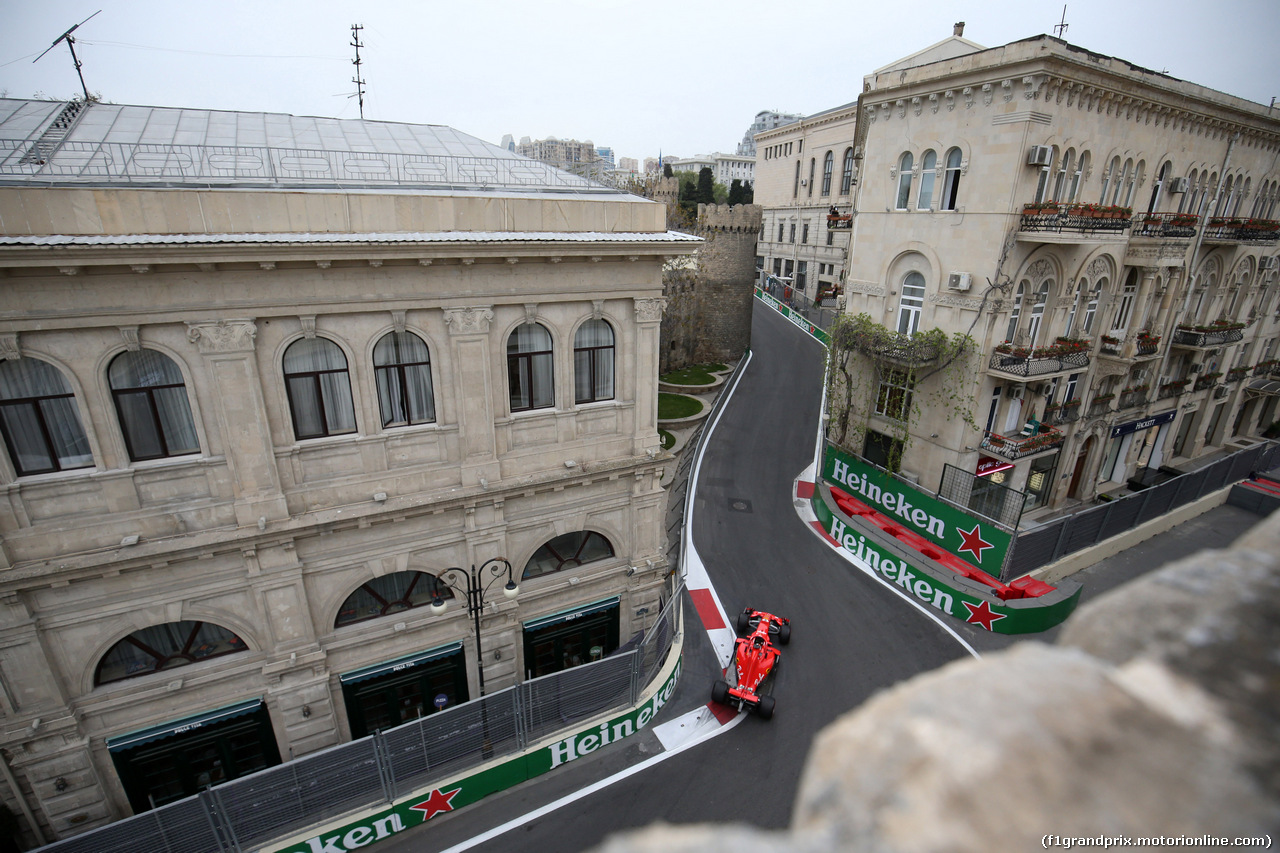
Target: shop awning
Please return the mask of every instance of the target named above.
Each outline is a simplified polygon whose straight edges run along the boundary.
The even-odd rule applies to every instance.
[[[171,736],[181,734],[252,713],[258,710],[263,704],[260,698],[250,700],[172,722],[107,739],[106,743],[109,751],[114,752],[133,748]]]
[[[590,604],[585,606],[571,609],[526,622],[522,625],[525,631],[537,630],[607,610],[619,606],[620,596],[615,596],[609,599]]]
[[[1246,393],[1251,396],[1280,396],[1280,380],[1270,379],[1258,379],[1251,382],[1247,388]]]
[[[437,659],[460,653],[463,647],[460,641],[364,668],[340,676],[340,683],[344,685],[358,683],[387,674],[413,668]]]

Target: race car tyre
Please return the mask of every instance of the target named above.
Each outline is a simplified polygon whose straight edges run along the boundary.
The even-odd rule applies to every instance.
[[[778,635],[778,640],[781,645],[785,645],[789,644],[791,632],[790,624],[784,624],[779,626]]]
[[[760,697],[755,709],[758,716],[764,720],[770,720],[774,714],[775,701],[774,697],[769,695],[760,696]]]
[[[725,705],[729,704],[729,686],[724,680],[718,680],[713,684],[712,693],[712,701]]]
[[[737,615],[736,624],[736,628],[738,636],[744,636],[750,633],[751,629],[751,616],[749,611],[745,611]]]

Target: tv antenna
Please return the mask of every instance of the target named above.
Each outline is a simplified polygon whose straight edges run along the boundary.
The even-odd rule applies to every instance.
[[[1059,24],[1053,26],[1057,38],[1062,39],[1069,26],[1065,20],[1066,10],[1067,6],[1064,3],[1062,18]]]
[[[356,76],[352,78],[352,82],[357,83],[357,91],[356,95],[358,98],[360,118],[364,119],[363,109],[364,81],[360,76],[360,67],[362,63],[359,52],[362,45],[359,39],[359,32],[364,28],[360,25],[356,24],[351,26],[353,37],[351,44],[355,49],[355,58],[352,63],[356,68]]]
[[[86,104],[90,98],[81,69],[83,64],[79,61],[74,48],[75,39],[71,34],[102,11],[99,10],[68,30],[53,41],[51,45],[34,60],[33,64],[55,47],[60,42],[65,41],[70,50],[75,68],[80,80]]]

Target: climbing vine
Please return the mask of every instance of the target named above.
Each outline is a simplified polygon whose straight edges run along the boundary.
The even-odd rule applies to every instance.
[[[944,413],[947,422],[958,416],[973,429],[977,429],[972,410],[973,397],[965,382],[973,375],[971,362],[976,349],[972,337],[959,332],[950,337],[939,328],[908,335],[887,329],[865,314],[839,316],[830,331],[828,390],[829,419],[826,438],[853,454],[863,455],[872,415],[882,414],[892,440],[888,453],[889,470],[897,471],[910,441],[912,426],[918,422],[924,409]]]

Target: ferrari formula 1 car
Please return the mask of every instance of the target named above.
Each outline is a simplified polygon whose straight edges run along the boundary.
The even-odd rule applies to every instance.
[[[734,706],[740,709],[752,709],[763,719],[770,719],[773,714],[775,701],[772,695],[761,695],[762,685],[777,668],[780,652],[775,644],[784,645],[789,644],[791,629],[789,620],[769,613],[748,608],[737,616],[734,660],[725,674],[733,680],[733,684],[721,679],[713,684],[712,699],[717,703]]]

